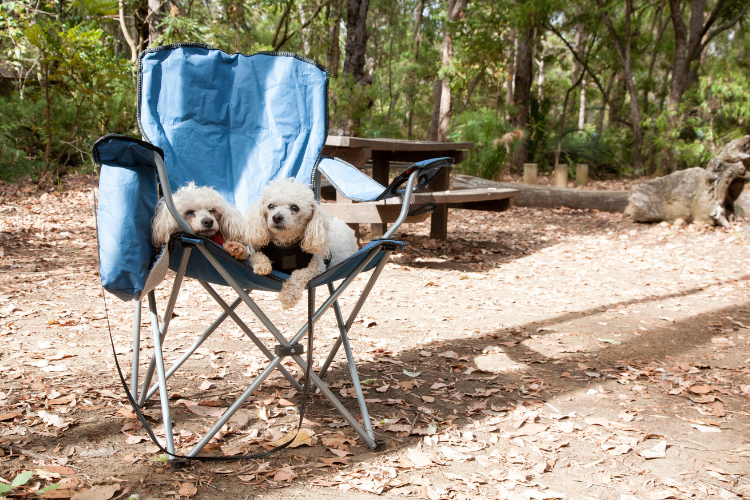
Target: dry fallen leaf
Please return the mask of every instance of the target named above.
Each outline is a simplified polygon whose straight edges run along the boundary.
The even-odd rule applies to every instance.
[[[419,451],[411,451],[407,453],[407,457],[412,463],[416,467],[429,467],[432,465],[433,461],[429,455],[423,452]]]
[[[178,493],[181,496],[191,497],[197,494],[197,487],[191,483],[186,482],[181,484]]]
[[[120,485],[115,484],[113,485],[101,485],[93,486],[88,490],[76,493],[70,500],[108,500],[120,489]]]
[[[654,446],[652,448],[641,451],[637,453],[646,459],[666,458],[667,441],[665,440],[659,442]]]
[[[269,443],[273,447],[279,446],[289,441],[296,433],[296,436],[288,448],[294,448],[305,445],[310,446],[315,443],[312,441],[314,440],[315,432],[308,428],[300,428],[298,435],[296,430],[292,431],[280,438]]]

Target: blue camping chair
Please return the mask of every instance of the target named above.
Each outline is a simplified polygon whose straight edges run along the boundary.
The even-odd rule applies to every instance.
[[[135,312],[131,394],[140,407],[158,390],[160,399],[167,452],[175,454],[167,380],[226,319],[230,316],[268,359],[268,365],[187,454],[194,458],[258,387],[276,369],[299,391],[302,387],[280,362],[289,355],[304,372],[308,367],[298,343],[328,309],[332,308],[341,334],[317,375],[309,369],[309,379],[372,450],[383,444],[375,438],[348,338],[349,330],[392,252],[407,244],[390,238],[407,216],[424,207],[413,207],[413,194],[424,188],[440,169],[453,163],[449,157],[416,163],[385,188],[354,167],[338,159],[321,156],[328,129],[328,74],[320,65],[291,53],[228,54],[201,44],[177,44],[145,50],[139,58],[138,85],[138,122],[144,141],[117,135],[106,135],[93,146],[95,162],[100,166],[98,225],[101,280],[105,289],[123,300],[135,300]],[[248,290],[279,291],[288,275],[276,271],[266,276],[255,275],[248,264],[234,259],[215,243],[194,234],[174,207],[171,193],[188,182],[214,187],[242,213],[262,195],[263,188],[272,180],[292,177],[311,186],[319,200],[322,173],[344,197],[358,201],[373,201],[398,196],[404,200],[398,220],[382,238],[372,241],[345,261],[313,279],[308,285],[308,322],[287,339],[248,294]],[[224,311],[171,367],[166,369],[162,349],[183,278],[195,278]],[[342,344],[363,421],[361,425],[321,380]],[[154,249],[151,242],[151,221],[159,196],[159,188],[170,211],[182,228],[163,249]],[[148,301],[154,345],[152,359],[139,389],[138,364],[142,298]],[[337,300],[359,273],[375,269],[345,322]],[[268,348],[233,311],[243,301],[279,343],[275,348]],[[153,289],[165,279],[168,268],[176,273],[170,296],[160,323]],[[214,289],[214,285],[231,286],[239,297],[228,305]],[[330,293],[321,306],[314,310],[314,291],[324,285]],[[151,386],[154,371],[158,381]]]

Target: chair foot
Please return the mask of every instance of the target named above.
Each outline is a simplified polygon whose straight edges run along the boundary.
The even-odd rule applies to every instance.
[[[373,451],[377,452],[381,452],[386,450],[386,443],[384,439],[375,439],[375,447]]]
[[[182,459],[169,459],[168,462],[169,469],[172,471],[177,471],[185,468],[191,464],[192,460]]]

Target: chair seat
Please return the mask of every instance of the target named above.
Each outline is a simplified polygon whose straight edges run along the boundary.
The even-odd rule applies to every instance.
[[[244,289],[279,292],[289,275],[275,270],[269,275],[259,275],[254,273],[251,266],[245,262],[237,260],[227,253],[224,248],[209,239],[177,233],[168,246],[172,248],[169,258],[169,269],[177,272],[185,249],[182,245],[204,245],[224,266]],[[310,286],[319,286],[328,284],[348,277],[361,261],[366,258],[372,249],[379,248],[378,254],[371,260],[363,270],[367,271],[375,267],[384,254],[383,248],[388,247],[401,249],[409,243],[396,240],[374,240],[344,261],[329,269],[312,280]],[[230,286],[201,252],[192,252],[187,265],[185,276],[216,285]],[[167,251],[166,246],[163,252]]]

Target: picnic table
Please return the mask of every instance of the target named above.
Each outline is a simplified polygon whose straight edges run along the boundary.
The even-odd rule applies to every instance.
[[[440,157],[453,157],[455,165],[467,159],[469,150],[474,148],[473,142],[448,142],[416,141],[381,138],[364,138],[345,136],[328,136],[322,154],[340,158],[362,169],[368,162],[372,162],[372,178],[384,186],[389,184],[391,162],[411,164],[420,161]],[[501,211],[510,207],[510,200],[519,193],[515,189],[477,189],[450,191],[450,168],[444,168],[431,183],[437,206],[431,215],[431,238],[445,240],[447,236],[448,208],[464,208]],[[372,224],[372,237],[378,237],[385,233],[387,223],[396,220],[399,209],[394,200],[368,203],[353,203],[337,195],[337,204],[329,204],[326,208],[331,214],[342,219],[351,224],[368,223]],[[407,218],[407,222],[416,222],[418,218]]]

